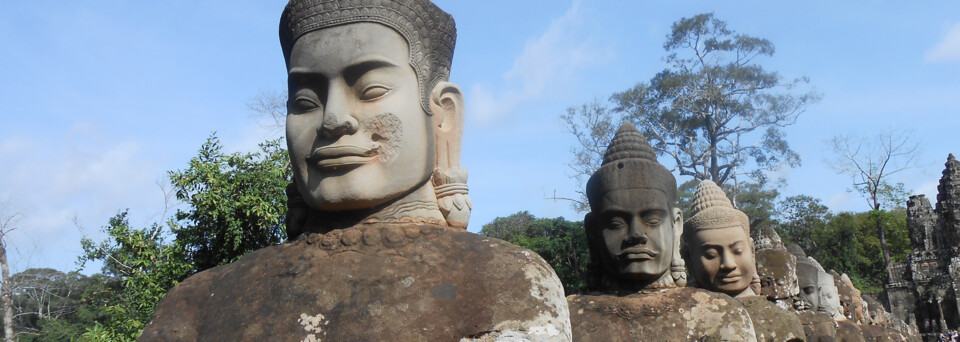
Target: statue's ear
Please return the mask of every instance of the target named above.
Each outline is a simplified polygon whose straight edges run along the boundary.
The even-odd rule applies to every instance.
[[[585,231],[586,236],[589,244],[593,244],[596,239],[596,231],[597,225],[595,215],[591,212],[585,215],[583,223]]]
[[[467,185],[468,174],[466,169],[460,166],[460,159],[465,108],[463,95],[461,89],[453,83],[447,82],[439,82],[431,92],[430,109],[432,114],[431,121],[435,137],[436,158],[432,181],[440,210],[448,225],[466,229],[472,208]]]
[[[448,82],[440,82],[432,89],[430,105],[435,134],[437,138],[437,167],[441,169],[452,169],[460,167],[460,158],[465,110],[464,97],[462,91],[456,84]]]
[[[683,226],[683,218],[682,211],[678,208],[673,208],[674,230],[675,236],[677,240],[675,241],[680,241],[681,236],[683,232],[684,227]]]

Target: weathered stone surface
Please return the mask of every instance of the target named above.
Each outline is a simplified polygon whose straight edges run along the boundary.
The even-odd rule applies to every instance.
[[[797,261],[796,257],[785,250],[775,249],[765,249],[757,252],[756,256],[758,273],[761,280],[761,294],[765,296],[770,300],[776,302],[781,308],[788,309],[793,309],[793,299],[799,295],[799,287],[796,273]]]
[[[755,240],[755,249],[757,250],[770,249],[785,250],[785,247],[781,239],[774,229],[768,226],[763,226],[758,229],[754,229],[758,232],[751,235]]]
[[[456,341],[461,339],[483,341],[498,337],[538,341],[569,341],[568,315],[561,285],[552,269],[537,254],[505,242],[442,226],[409,224],[405,225],[371,225],[302,236],[295,242],[254,251],[236,262],[197,274],[175,287],[161,302],[140,341],[321,341]]]
[[[891,264],[891,280],[886,286],[886,295],[893,318],[889,319],[872,314],[871,321],[884,320],[883,326],[894,329],[912,338],[921,333],[931,336],[950,330],[960,330],[960,251],[957,247],[960,242],[960,162],[951,154],[947,159],[938,187],[937,203],[934,210],[924,195],[912,196],[907,202],[907,226],[913,250],[907,257],[906,262]]]
[[[806,336],[802,324],[798,315],[794,312],[782,309],[775,304],[769,301],[763,296],[750,296],[738,298],[750,315],[758,341],[770,342],[781,341],[806,341]]]
[[[795,244],[790,244],[786,246],[787,251],[795,256],[798,260],[801,259],[806,259],[807,257],[806,253],[803,250],[799,245]]]
[[[936,212],[939,218],[941,233],[943,237],[944,246],[949,246],[951,247],[960,245],[960,163],[950,154],[943,170],[938,189]]]
[[[573,340],[586,342],[595,341],[609,342],[622,341],[755,341],[756,337],[750,317],[744,307],[736,300],[726,295],[695,288],[674,288],[647,293],[624,296],[598,295],[574,295],[567,297],[570,310],[573,335]]]
[[[911,338],[902,333],[895,330],[875,325],[862,325],[860,327],[866,342],[908,342],[917,340],[917,338]]]
[[[831,342],[836,341],[837,324],[831,317],[824,314],[811,311],[802,311],[798,313],[808,342]]]
[[[837,287],[843,314],[846,318],[857,324],[861,324],[865,323],[865,314],[864,307],[861,297],[862,293],[854,286],[847,274],[843,274],[838,277],[833,278]]]
[[[913,250],[917,251],[924,250],[932,250],[937,248],[934,241],[937,222],[937,217],[929,201],[923,194],[919,195],[910,196],[907,202],[907,228],[912,245]]]
[[[837,322],[838,327],[836,333],[836,341],[841,342],[864,342],[865,339],[858,325],[848,320],[841,320]]]

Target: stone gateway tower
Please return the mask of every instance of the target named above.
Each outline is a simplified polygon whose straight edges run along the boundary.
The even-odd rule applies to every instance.
[[[928,199],[923,195],[911,196],[907,203],[907,226],[912,246],[913,252],[907,256],[907,262],[892,265],[891,281],[886,287],[892,314],[910,324],[916,324],[921,334],[934,334],[950,330],[960,329],[960,259],[960,162],[951,154],[948,158],[939,184],[936,208],[932,207]]]

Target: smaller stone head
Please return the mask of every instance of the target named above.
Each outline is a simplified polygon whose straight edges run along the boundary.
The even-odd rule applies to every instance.
[[[750,286],[757,276],[756,263],[753,249],[754,243],[749,234],[749,219],[744,213],[734,208],[720,187],[710,180],[704,180],[699,185],[694,198],[694,205],[691,218],[684,223],[683,239],[684,243],[682,253],[697,287],[734,296],[755,295]]]
[[[835,277],[835,283],[837,287],[844,316],[853,321],[859,323],[864,323],[864,311],[861,297],[861,292],[855,287],[847,274],[844,274],[838,277]]]
[[[681,211],[675,207],[677,194],[675,178],[665,167],[658,163],[648,142],[632,124],[625,123],[619,129],[605,154],[602,166],[592,175],[587,184],[586,192],[591,210],[585,217],[584,224],[591,252],[591,273],[598,273],[604,279],[612,279],[619,284],[629,283],[643,288],[653,285],[673,285],[677,280],[670,271],[683,268],[681,261],[677,256],[680,232]],[[601,289],[610,286],[600,284],[594,278],[592,288]]]
[[[806,254],[800,246],[796,244],[790,244],[785,246],[786,250],[791,254],[795,256],[798,260],[807,258]]]
[[[818,280],[820,300],[820,305],[816,311],[829,315],[835,319],[841,319],[845,318],[842,313],[842,309],[838,292],[838,288],[835,284],[834,276],[820,269],[818,276]]]
[[[797,275],[797,258],[783,249],[765,249],[757,251],[756,256],[758,274],[761,280],[761,294],[767,297],[769,300],[776,301],[786,300],[799,294],[799,285]]]
[[[759,229],[758,236],[755,242],[755,246],[757,251],[764,249],[773,249],[784,250],[785,248],[783,243],[776,231],[768,226],[764,226]]]
[[[808,259],[797,259],[797,276],[799,284],[801,299],[808,305],[807,309],[815,311],[820,307],[820,303],[821,297],[819,293],[819,269]]]

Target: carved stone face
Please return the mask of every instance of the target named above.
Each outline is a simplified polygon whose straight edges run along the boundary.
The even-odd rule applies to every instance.
[[[810,304],[812,310],[817,310],[820,306],[821,297],[819,292],[818,275],[819,271],[809,261],[798,261],[797,274],[800,290],[800,295],[803,300]]]
[[[309,32],[298,39],[292,47],[288,68],[289,101],[286,128],[287,141],[297,187],[309,206],[323,210],[349,210],[373,207],[397,198],[427,181],[432,173],[435,159],[434,140],[430,120],[420,105],[417,76],[409,63],[408,44],[402,36],[391,28],[375,23],[352,23]]]
[[[818,277],[820,301],[818,311],[835,318],[842,318],[840,299],[839,300],[838,290],[834,282],[834,277],[830,274],[823,272],[821,272]]]
[[[721,292],[733,296],[741,295],[748,288],[756,272],[755,260],[753,250],[753,243],[742,227],[734,226],[718,229],[705,229],[696,232],[689,241],[691,245],[687,247],[690,254],[690,266],[691,272],[699,287],[716,292]]]
[[[612,190],[602,195],[599,212],[592,213],[588,216],[587,231],[595,245],[601,252],[601,260],[607,272],[621,278],[643,280],[655,280],[666,274],[674,255],[674,244],[677,238],[675,229],[681,222],[680,212],[669,205],[666,195],[661,190],[633,188]]]
[[[765,249],[757,252],[756,256],[758,272],[761,280],[761,294],[772,300],[782,300],[799,294],[799,286],[796,272],[797,266],[796,257],[785,250],[779,249]]]

